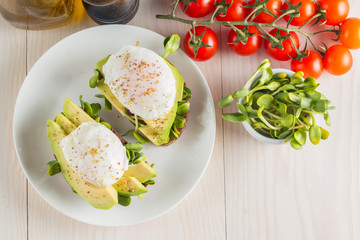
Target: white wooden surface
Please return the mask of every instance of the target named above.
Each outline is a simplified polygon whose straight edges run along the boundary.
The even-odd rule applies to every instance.
[[[217,133],[215,147],[209,166],[201,181],[190,195],[178,207],[161,217],[140,225],[114,228],[93,226],[78,222],[67,217],[58,212],[41,199],[26,179],[16,157],[12,135],[12,116],[17,94],[26,74],[41,55],[54,44],[63,38],[79,30],[96,25],[87,17],[79,24],[72,24],[52,30],[44,31],[33,31],[17,30],[0,18],[0,93],[0,240],[27,239],[33,240],[52,239],[203,239],[243,239],[247,240],[264,239],[285,240],[292,239],[360,240],[360,100],[360,50],[352,51],[354,59],[354,66],[350,72],[340,77],[333,77],[325,72],[319,80],[321,89],[333,102],[337,108],[332,114],[331,137],[316,147],[310,145],[299,151],[292,150],[288,145],[278,146],[267,145],[257,142],[247,134],[241,124],[232,124],[221,120],[221,110],[216,107],[217,119]],[[212,92],[215,103],[223,96],[241,87],[263,58],[267,57],[262,49],[258,54],[248,57],[240,57],[232,53],[226,45],[228,28],[213,28],[218,33],[221,47],[213,59],[204,63],[197,63],[207,80]],[[164,0],[142,0],[137,16],[129,24],[144,27],[164,35],[176,32],[182,37],[189,27],[183,24],[155,19],[155,13],[167,13],[171,10],[170,1]],[[360,2],[356,0],[350,0],[350,16],[359,16]],[[273,67],[284,67],[288,68],[289,64],[273,61]]]

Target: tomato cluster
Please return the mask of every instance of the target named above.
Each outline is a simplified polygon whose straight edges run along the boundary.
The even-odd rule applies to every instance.
[[[300,4],[299,13],[295,16],[284,15],[282,18],[287,22],[282,25],[286,26],[286,23],[293,26],[299,27],[316,21],[317,13],[326,10],[326,20],[325,24],[332,26],[338,25],[340,29],[339,40],[341,44],[337,44],[329,48],[323,53],[314,50],[304,50],[306,55],[298,56],[300,43],[297,32],[285,31],[275,28],[267,31],[260,27],[250,26],[236,26],[237,29],[230,29],[228,36],[228,46],[236,53],[244,56],[254,54],[263,44],[266,51],[269,56],[280,61],[286,61],[291,59],[291,69],[294,71],[304,71],[305,77],[310,76],[317,78],[321,75],[324,69],[330,73],[336,75],[341,75],[349,71],[352,66],[353,60],[349,49],[356,49],[360,48],[360,18],[347,18],[349,11],[349,4],[348,0],[309,0],[290,0],[286,1],[278,0],[269,0],[266,4],[266,10],[252,16],[254,9],[250,6],[260,1],[258,0],[208,0],[186,1],[180,1],[180,6],[185,14],[193,18],[198,18],[213,14],[218,4],[226,2],[228,6],[226,13],[221,12],[215,16],[215,20],[232,22],[246,20],[261,24],[267,24],[272,23],[285,11],[291,7]],[[216,54],[218,46],[218,40],[216,35],[210,28],[202,26],[196,26],[195,28],[191,28],[186,35],[184,41],[184,47],[187,54],[193,59],[199,61],[206,61]],[[193,44],[191,44],[194,34],[197,36],[203,35],[201,47],[194,52]],[[246,33],[247,37],[245,42],[239,38],[239,33],[238,29],[242,30],[241,34]],[[274,39],[278,39],[277,44],[274,44]],[[320,22],[324,22],[324,19],[319,19]]]

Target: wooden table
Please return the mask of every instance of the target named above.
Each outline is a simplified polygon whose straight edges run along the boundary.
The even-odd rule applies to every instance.
[[[70,219],[48,205],[35,191],[25,177],[16,156],[12,136],[12,122],[13,110],[19,89],[26,75],[40,56],[55,43],[74,32],[97,25],[87,17],[79,24],[72,24],[56,29],[44,31],[28,31],[15,29],[0,17],[0,69],[1,73],[0,130],[0,238],[5,240],[22,239],[38,240],[43,239],[173,239],[247,239],[281,239],[285,240],[306,239],[342,239],[351,240],[360,239],[360,67],[360,51],[353,51],[354,65],[350,72],[340,77],[333,77],[325,72],[319,80],[320,89],[331,99],[337,108],[332,113],[331,137],[317,146],[308,145],[301,151],[292,150],[288,145],[275,146],[263,144],[253,139],[245,130],[241,124],[234,124],[222,121],[221,114],[222,110],[216,107],[216,115],[217,125],[215,146],[209,166],[201,181],[190,195],[178,206],[168,213],[156,219],[136,226],[111,228],[92,226]],[[215,57],[206,63],[197,63],[206,78],[214,99],[214,105],[222,97],[241,87],[262,60],[267,56],[264,50],[250,57],[241,57],[232,53],[226,45],[229,28],[217,27],[213,29],[219,34],[220,48]],[[138,13],[130,24],[150,29],[165,36],[175,32],[183,37],[189,26],[183,24],[155,19],[155,13],[169,13],[171,0],[147,0],[141,2]],[[350,16],[359,16],[360,2],[356,0],[349,0],[351,4]],[[283,63],[273,60],[273,67],[289,67],[289,62]]]

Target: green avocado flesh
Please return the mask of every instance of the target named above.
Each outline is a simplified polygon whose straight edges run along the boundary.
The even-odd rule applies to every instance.
[[[87,182],[80,177],[76,172],[72,170],[67,161],[59,144],[62,138],[63,138],[74,130],[83,122],[95,121],[91,117],[72,101],[66,98],[63,108],[63,114],[59,113],[55,119],[55,121],[49,120],[47,122],[47,135],[52,149],[60,165],[61,171],[64,177],[71,187],[76,192],[90,204],[94,207],[100,209],[109,209],[118,203],[118,194],[126,196],[132,196],[142,194],[148,190],[139,182],[147,178],[156,176],[156,171],[144,162],[139,162],[138,164],[129,166],[130,171],[129,173],[125,172],[123,177],[118,182],[111,186],[103,187],[99,187]],[[140,173],[135,173],[133,169],[138,169]]]
[[[121,177],[119,181],[112,186],[118,191],[118,193],[122,196],[136,196],[147,192],[147,190],[145,186],[138,180],[134,177]]]
[[[156,145],[160,145],[164,144],[168,142],[170,138],[169,136],[172,125],[176,116],[177,102],[182,100],[184,81],[181,75],[178,70],[165,59],[164,60],[172,71],[173,74],[176,81],[176,95],[174,105],[168,114],[164,117],[160,119],[154,120],[143,120],[147,125],[139,127],[139,131],[145,136],[152,142]],[[104,82],[103,78],[97,85],[98,88],[111,103],[122,115],[127,117],[131,122],[133,117],[126,114],[126,108],[118,101],[116,97],[111,91],[109,87]],[[100,73],[104,76],[102,71],[103,65],[108,61],[109,56],[97,62],[96,66]]]
[[[130,165],[128,169],[124,174],[123,177],[134,177],[142,183],[143,183],[155,177],[156,177],[157,173],[156,172],[153,168],[143,161],[140,161],[138,164],[134,165]]]

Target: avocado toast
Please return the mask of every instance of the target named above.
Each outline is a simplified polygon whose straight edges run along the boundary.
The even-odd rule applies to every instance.
[[[131,196],[141,196],[148,191],[146,185],[155,183],[151,179],[156,176],[156,171],[146,162],[146,158],[144,154],[140,152],[142,149],[142,144],[138,143],[128,143],[118,135],[110,125],[102,120],[96,113],[100,110],[96,110],[98,105],[89,104],[81,100],[82,105],[84,105],[84,110],[69,99],[65,99],[63,109],[63,113],[59,113],[54,120],[47,120],[47,135],[52,149],[57,160],[51,161],[47,164],[49,175],[53,175],[61,171],[64,177],[75,193],[79,194],[83,198],[94,207],[100,209],[109,209],[118,203],[125,206],[129,205],[131,200]],[[98,124],[111,129],[112,133],[118,138],[125,147],[126,151],[126,166],[128,165],[121,177],[112,184],[107,186],[99,186],[90,182],[71,166],[70,160],[65,157],[66,154],[60,144],[64,138],[76,131],[86,124]]]
[[[182,76],[179,72],[166,58],[168,54],[174,52],[179,47],[180,40],[177,35],[172,35],[164,40],[165,54],[162,58],[150,50],[138,47],[130,46],[125,46],[126,49],[120,53],[108,56],[96,63],[95,75],[91,78],[89,83],[90,87],[97,87],[102,93],[108,102],[113,106],[124,116],[136,126],[132,132],[139,141],[144,143],[150,140],[153,144],[165,146],[169,145],[177,140],[185,129],[190,107],[191,90],[187,87]],[[162,104],[158,103],[161,96],[167,96],[172,94],[172,98],[163,100]],[[138,106],[132,108],[131,102],[140,102],[143,97],[144,99],[140,105],[140,111]],[[143,95],[137,93],[141,91],[141,86],[147,84],[151,87],[144,87]],[[157,111],[162,111],[155,116],[149,117],[145,116]],[[127,94],[132,94],[130,100],[121,98]],[[155,88],[161,81],[165,82],[161,87]],[[135,69],[137,74],[131,74]],[[133,83],[135,87],[128,87]],[[162,112],[163,108],[168,108],[167,110]],[[119,63],[119,59],[125,59]],[[114,81],[109,80],[112,76]],[[117,75],[113,76],[115,71]],[[119,84],[118,81],[124,81]]]

